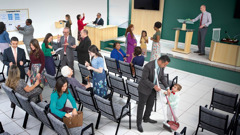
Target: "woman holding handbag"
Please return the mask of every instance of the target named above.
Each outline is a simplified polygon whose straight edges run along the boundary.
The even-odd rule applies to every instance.
[[[71,94],[71,93],[68,89],[68,82],[66,78],[64,77],[62,77],[57,80],[55,88],[51,95],[50,108],[51,113],[57,118],[62,121],[63,117],[71,117],[75,115],[77,115],[77,106],[75,100]],[[68,98],[71,103],[73,108],[70,108],[65,106],[67,100]]]

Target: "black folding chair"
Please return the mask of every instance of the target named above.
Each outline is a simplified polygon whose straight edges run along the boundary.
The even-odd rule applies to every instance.
[[[117,73],[118,74],[121,76],[121,74],[117,66],[117,62],[116,59],[115,59],[108,57],[105,56],[104,58],[105,60],[106,66],[108,70],[108,74],[110,72],[115,74],[115,77]]]
[[[3,55],[1,51],[0,54],[0,60],[3,64],[2,71],[0,73],[0,82],[5,82],[5,78],[4,73],[5,64],[3,62]]]
[[[200,106],[199,113],[199,120],[198,125],[196,130],[195,135],[197,135],[199,127],[202,127],[202,133],[204,129],[217,134],[223,135],[227,135],[228,133],[228,120],[229,116],[227,115],[222,114],[218,112],[211,110],[205,107]]]

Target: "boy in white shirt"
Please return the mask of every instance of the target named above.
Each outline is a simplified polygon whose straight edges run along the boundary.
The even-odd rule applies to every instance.
[[[167,103],[171,105],[172,110],[175,117],[176,122],[177,120],[178,122],[178,120],[177,116],[176,118],[178,110],[178,105],[180,98],[179,92],[182,88],[182,86],[178,84],[176,84],[172,87],[172,91],[171,94],[168,96],[169,102]],[[172,121],[175,119],[171,119],[173,118],[169,105],[168,104],[167,110],[167,115],[168,121]],[[165,96],[167,93],[168,92],[164,92]]]

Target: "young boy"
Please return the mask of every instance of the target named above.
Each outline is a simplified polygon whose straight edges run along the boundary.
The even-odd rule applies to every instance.
[[[168,96],[169,101],[168,104],[167,111],[167,115],[168,121],[172,121],[174,120],[170,109],[169,104],[171,105],[172,110],[175,117],[175,120],[178,121],[178,118],[176,117],[178,110],[178,105],[180,98],[179,92],[182,88],[182,86],[178,84],[176,84],[172,87],[172,91],[170,95],[171,96]],[[167,93],[168,92],[164,92],[165,96]]]

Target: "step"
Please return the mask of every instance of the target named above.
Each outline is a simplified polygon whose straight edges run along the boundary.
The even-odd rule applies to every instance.
[[[112,51],[113,49],[114,48],[106,47],[103,49],[107,50]]]

